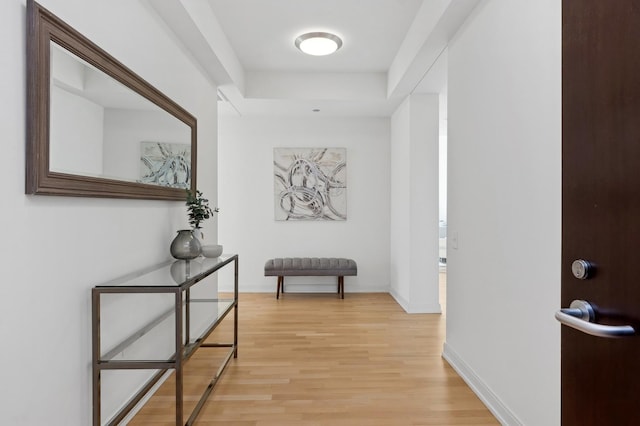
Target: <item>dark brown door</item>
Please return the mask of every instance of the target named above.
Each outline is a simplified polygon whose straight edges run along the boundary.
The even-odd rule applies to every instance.
[[[563,134],[562,269],[562,306],[566,308],[575,300],[584,300],[593,306],[592,324],[615,326],[631,325],[636,335],[625,337],[597,337],[568,326],[562,326],[562,425],[640,425],[640,0],[563,0],[562,59]],[[626,334],[630,328],[599,327],[596,334]],[[584,305],[567,312],[572,318],[585,311]],[[584,277],[584,267],[591,268]]]

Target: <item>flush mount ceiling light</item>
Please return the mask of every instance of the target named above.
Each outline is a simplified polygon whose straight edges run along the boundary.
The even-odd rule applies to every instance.
[[[317,56],[322,56],[331,54],[338,50],[342,45],[342,40],[337,36],[333,34],[324,32],[311,32],[298,36],[295,41],[295,45],[298,49],[307,54]]]

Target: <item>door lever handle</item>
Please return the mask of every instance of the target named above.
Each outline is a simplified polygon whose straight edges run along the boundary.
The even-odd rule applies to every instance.
[[[571,304],[569,308],[565,308],[561,309],[555,313],[555,318],[562,324],[574,328],[587,334],[599,337],[612,338],[630,336],[635,334],[634,328],[629,325],[617,326],[603,325],[594,323],[595,315],[593,308],[589,303],[583,300],[574,300]]]

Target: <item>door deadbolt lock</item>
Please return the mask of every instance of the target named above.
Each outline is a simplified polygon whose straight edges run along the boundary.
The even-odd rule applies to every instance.
[[[573,262],[571,268],[574,277],[578,279],[584,280],[588,278],[593,275],[594,269],[593,264],[587,261],[582,259],[578,259]]]

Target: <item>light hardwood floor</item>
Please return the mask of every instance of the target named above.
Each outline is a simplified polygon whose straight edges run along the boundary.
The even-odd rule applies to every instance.
[[[408,314],[387,294],[346,294],[342,301],[334,294],[286,294],[278,301],[273,294],[244,294],[240,294],[239,357],[232,361],[199,416],[196,425],[289,426],[335,425],[376,426],[434,425],[497,425],[497,421],[474,394],[441,357],[445,328],[444,314]],[[187,364],[185,375],[185,412],[190,412],[199,394],[205,387],[220,358],[216,349],[201,348]],[[175,420],[173,382],[169,379],[130,424],[135,425],[172,425]],[[209,340],[216,341],[229,340],[231,320]]]

